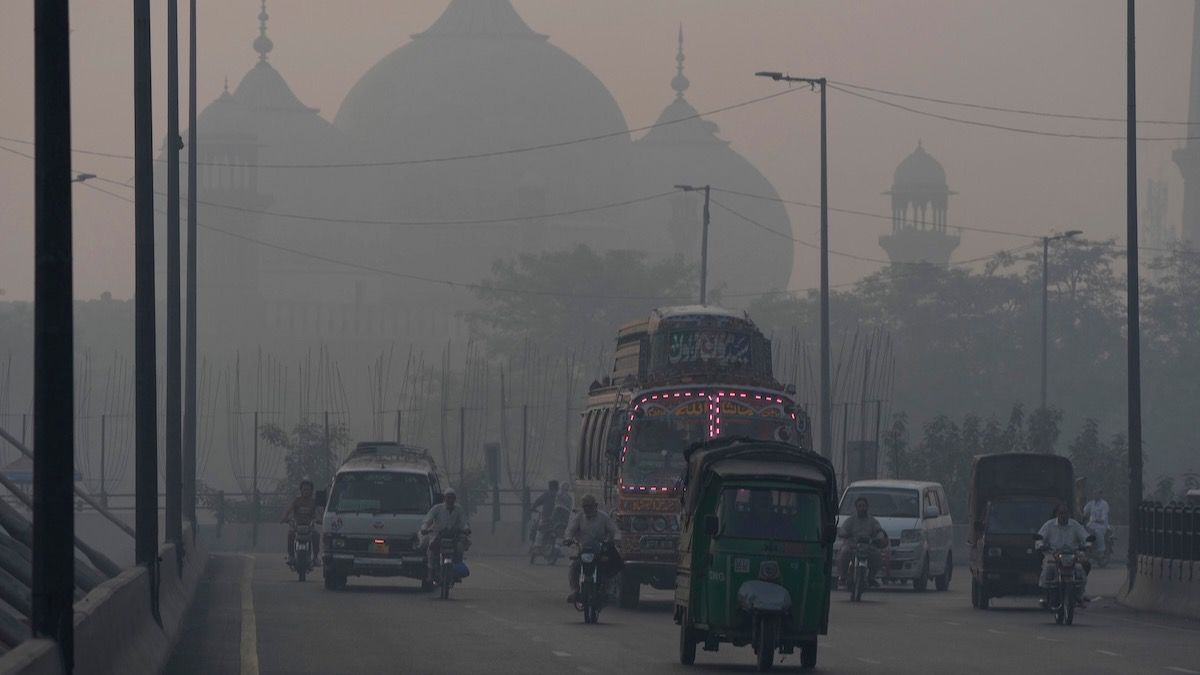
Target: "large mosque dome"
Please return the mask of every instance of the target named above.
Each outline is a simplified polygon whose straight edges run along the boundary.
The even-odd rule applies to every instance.
[[[531,29],[507,0],[452,0],[435,24],[379,61],[350,90],[335,119],[335,125],[356,141],[367,158],[387,161],[455,157],[544,145],[617,132],[616,138],[486,158],[387,168],[378,172],[389,186],[397,186],[405,214],[434,219],[485,217],[556,212],[590,207],[624,199],[630,163],[626,120],[611,93],[584,65]]]
[[[718,125],[700,117],[684,95],[690,84],[683,71],[683,34],[680,30],[676,74],[671,84],[676,96],[660,116],[656,125],[634,144],[636,173],[639,192],[652,193],[671,190],[674,185],[713,186],[709,245],[709,287],[736,296],[786,289],[793,271],[794,247],[792,226],[786,209],[768,178],[720,137]],[[642,222],[655,224],[647,232],[647,247],[655,253],[680,256],[698,263],[700,250],[702,194],[681,192],[670,200],[645,203],[640,212]],[[729,304],[738,304],[731,296]]]

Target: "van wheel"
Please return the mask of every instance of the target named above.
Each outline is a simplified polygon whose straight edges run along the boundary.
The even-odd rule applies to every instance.
[[[641,584],[639,580],[634,577],[622,574],[620,580],[618,598],[618,606],[623,609],[636,609],[639,605]]]
[[[947,591],[949,587],[953,572],[953,559],[952,552],[947,554],[943,574],[934,578],[936,590],[942,592]]]
[[[986,610],[989,608],[990,598],[989,598],[986,585],[973,578],[972,579],[972,606],[977,609]]]
[[[915,591],[920,592],[926,591],[928,585],[929,575],[929,569],[930,569],[928,556],[927,555],[917,576],[913,580],[913,587]]]

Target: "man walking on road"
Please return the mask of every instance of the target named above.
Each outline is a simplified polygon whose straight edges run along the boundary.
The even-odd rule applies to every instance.
[[[1088,531],[1096,537],[1094,547],[1097,555],[1105,554],[1107,542],[1105,538],[1110,526],[1109,524],[1110,506],[1104,498],[1103,490],[1097,490],[1093,499],[1084,506],[1083,511]]]

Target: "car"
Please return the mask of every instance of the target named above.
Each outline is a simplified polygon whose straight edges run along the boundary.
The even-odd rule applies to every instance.
[[[405,577],[422,581],[422,586],[426,588],[426,558],[421,546],[420,528],[425,516],[433,504],[441,501],[441,490],[436,466],[428,450],[389,442],[360,443],[338,469],[328,494],[318,493],[318,503],[325,502],[325,511],[322,523],[322,558],[325,587],[330,590],[342,590],[350,576]]]
[[[869,505],[869,513],[877,519],[889,538],[890,549],[880,570],[880,577],[884,582],[903,583],[911,582],[915,590],[924,591],[932,578],[938,591],[947,590],[953,573],[953,524],[944,490],[941,484],[934,482],[891,480],[863,480],[852,483],[844,492],[839,506],[838,527],[855,512],[854,503],[860,497],[865,497]],[[839,539],[834,553],[839,553],[844,540]]]

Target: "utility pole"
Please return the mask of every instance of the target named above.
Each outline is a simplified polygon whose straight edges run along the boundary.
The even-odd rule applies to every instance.
[[[465,407],[460,406],[459,445],[459,488],[461,489],[465,483]]]
[[[522,521],[521,536],[523,541],[527,530],[529,517],[529,494],[527,469],[528,431],[528,404],[522,405],[522,430],[521,453],[521,479]]]
[[[180,141],[178,123],[179,110],[178,43],[178,0],[167,0],[167,234],[166,362],[165,459],[165,538],[182,548],[181,490],[182,486],[182,463],[181,448],[182,432],[181,339],[180,182],[179,159]],[[182,554],[177,558],[182,572]]]
[[[150,576],[152,610],[158,614],[158,505],[156,353],[153,152],[152,125],[150,0],[134,0],[134,64],[135,246],[135,491],[136,563],[147,566]]]
[[[710,223],[710,197],[711,185],[702,186],[676,185],[675,187],[685,192],[703,191],[704,195],[703,217],[700,272],[700,305],[707,305],[708,246]]]
[[[1050,242],[1073,237],[1082,233],[1078,230],[1073,230],[1066,233],[1054,236],[1042,236],[1043,250],[1042,291],[1041,332],[1040,409],[1045,410],[1047,406],[1047,391],[1048,371],[1047,367],[1048,353],[1048,254]]]
[[[253,445],[252,468],[252,544],[257,547],[260,515],[260,501],[258,472],[259,464],[259,411],[254,411],[253,416]]]
[[[193,538],[197,529],[196,508],[197,387],[197,170],[197,0],[190,0],[189,23],[189,70],[187,196],[186,266],[185,362],[184,420],[183,429],[183,501],[184,517],[192,526]]]
[[[821,454],[832,460],[832,428],[829,317],[829,241],[828,208],[827,95],[827,79],[792,77],[779,72],[758,72],[755,76],[766,77],[778,82],[803,83],[819,88],[820,94],[820,159],[821,167],[820,190],[820,330],[820,391]]]
[[[396,421],[395,440],[399,445],[401,438],[401,429],[402,411],[399,409],[397,409],[396,414]]]
[[[100,484],[99,488],[101,504],[106,508],[108,507],[108,501],[106,487],[106,415],[101,413],[100,420]]]
[[[55,641],[65,672],[74,672],[74,515],[73,511],[74,429],[73,277],[69,19],[68,0],[44,0],[34,4],[35,67],[35,221],[34,388],[34,453],[32,565],[32,633]]]
[[[325,456],[323,462],[325,465],[326,479],[322,481],[323,484],[327,483],[332,477],[332,464],[333,464],[331,443],[329,423],[329,412],[324,410],[324,436]]]
[[[1127,269],[1127,334],[1127,385],[1129,464],[1129,540],[1127,566],[1127,588],[1132,591],[1136,579],[1137,557],[1140,544],[1135,516],[1143,497],[1140,348],[1140,323],[1137,176],[1136,99],[1135,1],[1127,0]]]

